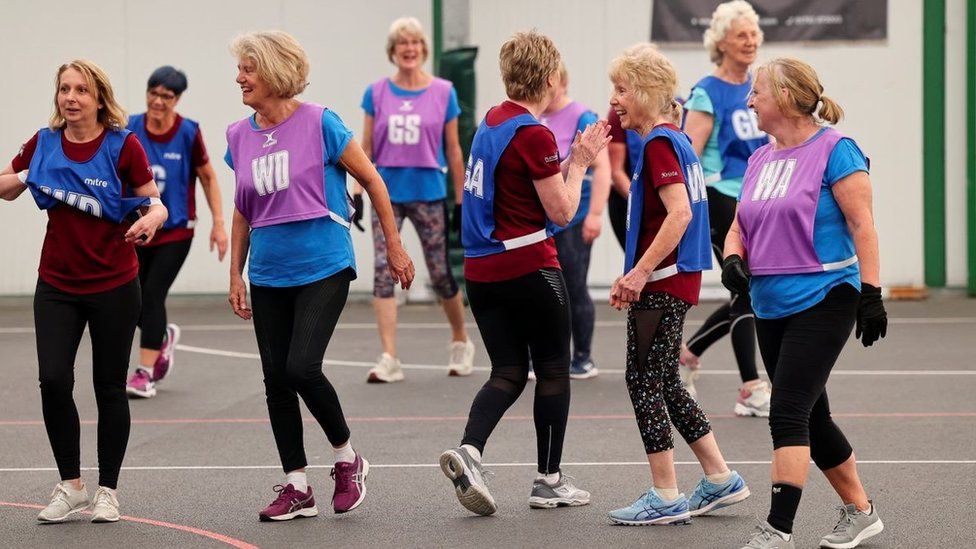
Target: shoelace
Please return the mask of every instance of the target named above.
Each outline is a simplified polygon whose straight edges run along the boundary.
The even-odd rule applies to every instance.
[[[764,543],[769,541],[772,539],[773,533],[769,531],[765,525],[757,517],[756,522],[755,531],[752,538],[746,547],[762,548]]]
[[[103,503],[110,506],[114,505],[112,501],[112,498],[110,493],[104,490],[98,490],[95,494],[93,500],[93,507],[97,506]]]
[[[840,514],[838,522],[835,526],[832,533],[842,533],[847,530],[853,521],[852,513],[849,512],[846,506],[838,506],[834,508],[841,512]]]
[[[490,479],[494,479],[495,473],[492,471],[483,469],[481,465],[480,464],[476,465],[476,466],[484,484],[486,487],[490,485]]]
[[[352,475],[347,475],[337,474],[337,466],[334,466],[330,473],[331,478],[336,482],[336,492],[346,492],[350,490],[350,481],[361,484],[363,481],[363,476],[361,472],[357,472]]]
[[[296,499],[288,493],[295,490],[288,490],[286,486],[278,484],[273,487],[273,489],[278,495],[272,505],[281,502],[291,503]]]
[[[70,506],[70,503],[68,501],[68,494],[65,488],[61,484],[57,484],[51,494],[51,503],[60,502],[64,503],[66,505]]]

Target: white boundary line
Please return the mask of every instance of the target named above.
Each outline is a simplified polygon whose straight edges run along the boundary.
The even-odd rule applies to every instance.
[[[194,466],[140,466],[122,467],[122,471],[199,471],[222,470],[281,470],[281,465],[198,465]],[[858,465],[976,465],[976,460],[858,460]],[[570,467],[642,466],[648,466],[646,461],[626,462],[569,462],[561,464]],[[438,463],[371,464],[369,468],[388,469],[440,468]],[[56,467],[26,467],[24,468],[0,468],[0,473],[56,472]],[[484,467],[537,467],[536,462],[508,462],[506,463],[486,463]],[[727,461],[728,465],[771,465],[771,460],[743,460],[741,461]],[[699,461],[675,461],[675,466],[699,466]],[[307,468],[316,469],[328,469],[331,465],[308,465]],[[81,471],[97,471],[98,467],[82,467]]]

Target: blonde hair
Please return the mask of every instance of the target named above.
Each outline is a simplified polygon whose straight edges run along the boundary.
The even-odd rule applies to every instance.
[[[718,66],[722,63],[724,55],[720,50],[718,45],[726,36],[734,21],[741,18],[755,24],[759,30],[758,45],[762,45],[763,33],[759,25],[759,17],[752,6],[746,0],[733,0],[718,5],[712,15],[709,28],[704,32],[703,39],[704,45],[709,54],[711,61]]]
[[[518,32],[502,45],[499,56],[501,74],[507,95],[510,99],[525,101],[540,101],[546,94],[548,77],[559,70],[561,59],[559,51],[548,37],[534,29],[530,31]]]
[[[671,121],[680,120],[681,108],[675,98],[678,87],[677,73],[672,63],[652,43],[638,43],[628,48],[611,62],[609,73],[610,79],[615,82],[627,82],[633,89],[633,94],[648,115],[659,114]]]
[[[254,62],[257,74],[279,98],[291,98],[301,93],[307,87],[310,67],[306,53],[297,40],[289,33],[282,31],[263,31],[239,35],[231,44],[231,50],[238,60],[250,59]]]
[[[428,39],[419,20],[414,17],[404,17],[394,20],[389,28],[386,49],[388,59],[392,64],[394,61],[394,54],[397,41],[401,36],[405,36],[418,38],[422,41],[423,60],[425,63],[429,55],[429,44]]]
[[[568,71],[563,61],[560,60],[558,68],[558,73],[561,85],[568,86],[568,79],[569,81]]]
[[[838,103],[822,93],[824,89],[815,70],[805,62],[794,58],[776,58],[762,65],[756,70],[757,79],[760,74],[767,74],[770,88],[781,111],[786,115],[801,116],[812,116],[819,122],[826,122],[833,125],[838,123],[844,116],[844,112]],[[778,90],[786,90],[786,98]]]
[[[127,115],[125,111],[116,101],[111,83],[106,73],[96,64],[90,60],[76,59],[60,66],[56,74],[55,81],[54,109],[49,121],[49,129],[54,130],[63,129],[68,123],[61,114],[58,102],[61,75],[68,69],[74,69],[81,73],[85,79],[94,98],[102,106],[98,110],[97,121],[105,127],[115,129],[124,129],[127,124]]]

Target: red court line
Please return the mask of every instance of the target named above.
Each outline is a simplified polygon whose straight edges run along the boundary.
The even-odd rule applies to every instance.
[[[166,528],[189,533],[212,539],[239,549],[259,549],[258,546],[221,534],[189,526],[151,519],[138,517],[126,516],[121,516],[121,520]],[[45,507],[41,505],[19,503],[0,501],[0,506],[41,510]],[[84,511],[83,514],[92,514],[88,511]]]
[[[225,424],[269,424],[268,418],[172,418],[168,419],[131,419],[132,425]],[[832,413],[832,417],[839,418],[963,418],[976,417],[976,412],[868,412],[862,413],[854,412],[852,413]],[[393,423],[416,422],[458,422],[468,420],[467,416],[379,416],[377,417],[350,417],[345,420],[351,423]],[[634,420],[633,414],[593,414],[591,415],[571,415],[568,420]],[[43,420],[0,420],[0,426],[32,426],[43,425]],[[520,415],[504,416],[503,420],[522,421],[534,420],[532,416]],[[710,419],[730,419],[739,417],[732,414],[707,414]],[[82,425],[96,425],[98,420],[81,420]],[[305,423],[315,423],[314,418],[304,418]]]

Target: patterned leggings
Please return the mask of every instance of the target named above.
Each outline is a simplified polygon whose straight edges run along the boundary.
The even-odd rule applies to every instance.
[[[404,218],[410,218],[420,238],[426,263],[434,292],[442,299],[450,299],[456,295],[459,288],[450,270],[447,250],[446,201],[396,203],[392,204],[397,230],[402,230]],[[388,268],[387,249],[384,235],[378,218],[374,209],[371,217],[374,246],[374,283],[373,296],[380,298],[390,298],[394,296],[394,284]]]
[[[707,418],[697,403],[682,386],[678,371],[678,362],[684,317],[690,305],[666,293],[656,292],[642,295],[639,301],[632,303],[628,311],[626,382],[634,408],[638,426],[647,454],[656,453],[673,449],[671,422],[683,438],[690,444],[712,431]]]

